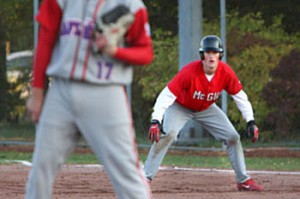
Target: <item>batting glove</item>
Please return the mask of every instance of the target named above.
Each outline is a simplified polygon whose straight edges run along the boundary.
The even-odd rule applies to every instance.
[[[252,120],[248,122],[247,125],[246,136],[245,134],[246,138],[252,139],[251,140],[254,144],[258,139],[259,135],[259,131],[257,126],[256,125],[254,120]]]
[[[160,126],[161,126],[159,121],[157,120],[152,120],[151,123],[151,125],[149,129],[149,133],[148,136],[152,143],[155,141],[156,141],[156,143],[159,141],[160,137]]]

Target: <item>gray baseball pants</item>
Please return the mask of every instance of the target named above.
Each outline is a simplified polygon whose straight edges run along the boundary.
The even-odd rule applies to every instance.
[[[31,169],[26,187],[26,199],[52,199],[53,185],[56,175],[71,153],[78,142],[80,135],[84,137],[103,165],[113,185],[118,199],[151,199],[151,193],[150,188],[145,178],[139,161],[132,122],[132,117],[123,85],[97,85],[59,79],[55,79],[51,84],[50,88],[47,94],[40,119],[37,126],[35,148],[33,158],[33,165]]]
[[[227,153],[236,177],[237,182],[244,182],[251,177],[247,175],[242,145],[240,141],[240,137],[238,133],[228,118],[220,108],[215,104],[211,105],[208,109],[200,112],[194,112],[190,110],[183,107],[175,102],[174,104],[169,107],[166,111],[164,115],[163,129],[166,134],[167,135],[163,135],[158,143],[153,143],[150,150],[144,166],[144,171],[147,178],[152,179],[156,175],[165,155],[171,145],[176,139],[180,131],[187,122],[191,119],[198,122],[202,125],[204,129],[208,130],[217,140],[222,141],[226,145]]]

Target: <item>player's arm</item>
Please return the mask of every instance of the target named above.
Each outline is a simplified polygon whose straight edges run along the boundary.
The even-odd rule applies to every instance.
[[[248,99],[248,97],[246,93],[242,90],[241,91],[234,95],[231,95],[233,99],[241,113],[245,121],[248,122],[252,120],[254,120],[254,116],[252,106]]]
[[[152,116],[152,120],[156,120],[161,123],[163,118],[163,116],[166,110],[169,106],[175,102],[176,98],[176,96],[170,91],[168,87],[165,87],[161,92],[158,97],[154,106]]]
[[[252,105],[251,104],[246,93],[242,90],[241,91],[234,95],[231,95],[235,102],[238,108],[242,114],[243,118],[246,120],[247,124],[246,137],[251,138],[253,143],[257,141],[259,132],[257,127],[255,123]]]
[[[125,43],[129,46],[123,47],[117,47],[115,54],[112,56],[115,58],[123,61],[129,64],[138,65],[143,65],[151,63],[153,59],[153,52],[152,43],[150,35],[150,27],[148,19],[148,14],[146,8],[142,8],[135,13],[135,19],[133,23],[130,27],[125,37]]]
[[[165,87],[161,92],[158,97],[154,106],[152,116],[151,125],[149,131],[149,138],[152,142],[156,141],[157,143],[159,140],[160,131],[161,127],[161,123],[163,118],[163,116],[167,108],[172,104],[173,104],[176,99],[176,96],[170,91],[168,87]]]
[[[61,22],[62,12],[59,6],[55,0],[44,0],[41,5],[40,10],[36,18],[39,23],[40,28],[39,30],[38,41],[35,53],[33,67],[33,75],[32,86],[35,88],[44,88],[46,80],[46,70],[50,62],[51,57],[54,46],[57,38]]]
[[[32,87],[31,94],[26,104],[27,110],[33,122],[38,122],[44,99],[44,90],[46,79],[46,70],[50,61],[52,53],[53,48],[57,37],[62,13],[56,1],[50,0],[44,0],[41,5],[39,13],[37,19],[40,24],[39,34],[38,38],[38,42],[34,57]]]

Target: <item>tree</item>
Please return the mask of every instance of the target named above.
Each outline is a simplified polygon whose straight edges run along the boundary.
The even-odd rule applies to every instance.
[[[282,27],[285,32],[289,34],[294,34],[300,31],[299,20],[299,16],[298,18],[300,7],[300,2],[297,0],[284,0],[278,1],[280,0],[270,2],[269,0],[253,0],[249,1],[241,0],[226,0],[226,9],[229,13],[237,11],[236,12],[240,13],[241,18],[242,17],[251,13],[262,13],[261,16],[267,26],[270,26],[273,22],[273,16],[282,16]],[[214,20],[219,17],[220,8],[219,5],[219,0],[203,1],[204,17],[208,20]]]
[[[1,1],[0,14],[1,16],[0,27],[3,31],[1,38],[6,41],[10,41],[11,45],[11,52],[27,49],[33,49],[33,13],[32,0],[11,0],[9,1]]]
[[[3,57],[4,57],[4,59],[0,59],[0,98],[0,121],[1,121],[5,118],[8,107],[7,106],[8,99],[7,97],[8,95],[7,90],[7,86],[6,69],[6,59],[5,42],[2,40],[0,40],[0,56]],[[1,28],[0,27],[0,39],[2,34]]]
[[[266,117],[266,121],[269,125],[269,130],[274,132],[273,137],[277,137],[281,139],[285,139],[295,137],[297,137],[300,129],[299,119],[300,117],[300,103],[299,105],[300,93],[300,49],[293,49],[289,54],[282,58],[278,66],[271,71],[271,76],[270,80],[265,87],[262,93],[262,96],[266,101],[269,106],[273,108]]]
[[[11,102],[10,98],[9,87],[6,76],[7,73],[5,56],[6,58],[5,42],[10,41],[12,51],[15,51],[33,48],[33,44],[32,40],[33,36],[32,31],[33,18],[32,13],[32,0],[11,0],[9,1],[1,1],[0,14],[1,18],[0,23],[0,57],[3,59],[0,59],[0,115],[0,121],[7,117],[9,113],[9,103]]]
[[[174,36],[175,35],[177,35],[178,31],[178,22],[177,24],[178,18],[178,1],[176,0],[153,0],[151,1],[144,1],[148,9],[149,17],[152,31],[153,30],[158,30],[158,29],[169,32],[170,33]]]

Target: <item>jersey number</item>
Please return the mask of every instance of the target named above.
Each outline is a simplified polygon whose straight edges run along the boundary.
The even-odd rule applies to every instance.
[[[102,63],[104,62],[97,62],[98,67],[98,71],[97,78],[99,79],[106,78],[104,79],[109,79],[110,77],[113,66],[113,64],[108,62]]]

